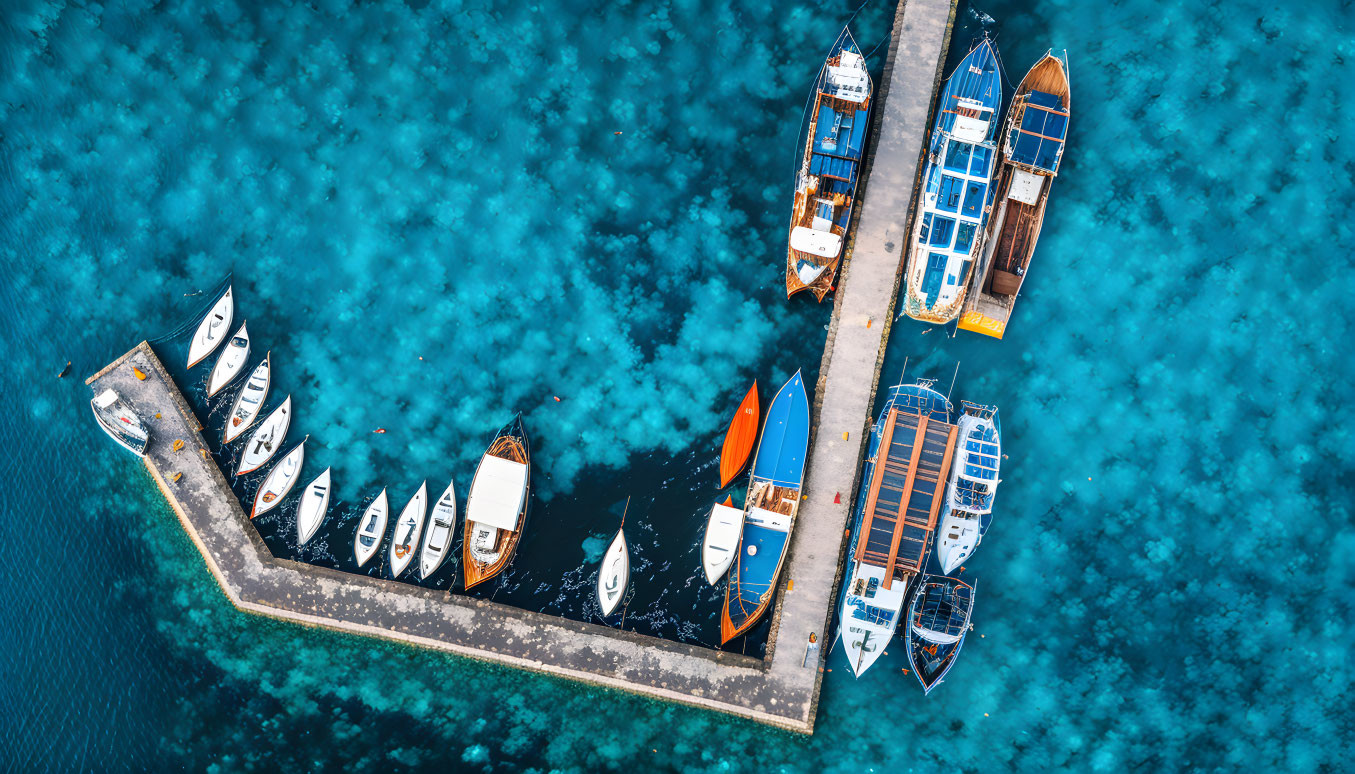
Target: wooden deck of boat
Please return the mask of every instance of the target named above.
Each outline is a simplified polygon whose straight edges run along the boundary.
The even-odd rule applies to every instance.
[[[959,429],[953,424],[934,421],[914,413],[900,413],[896,407],[888,415],[868,495],[862,532],[865,539],[858,541],[855,560],[886,569],[884,587],[920,571],[935,527]]]
[[[759,659],[524,610],[492,602],[276,558],[253,529],[222,472],[211,459],[197,419],[149,346],[143,343],[88,380],[98,388],[113,387],[148,424],[152,436],[144,463],[229,600],[241,610],[304,624],[389,639],[504,665],[722,712],[803,733],[813,733],[827,647],[827,634],[845,540],[848,505],[861,455],[898,280],[899,261],[924,138],[954,15],[955,0],[908,0],[899,6],[874,112],[875,148],[864,167],[873,176],[858,214],[859,226],[839,288],[816,392],[816,437],[812,440],[805,501],[801,505],[769,637],[767,658]],[[149,376],[136,379],[133,365]]]

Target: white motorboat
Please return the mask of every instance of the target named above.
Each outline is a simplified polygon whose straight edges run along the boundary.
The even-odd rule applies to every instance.
[[[998,484],[1001,456],[1000,426],[997,407],[963,401],[963,413],[958,422],[958,443],[950,473],[947,495],[936,536],[937,559],[946,573],[952,572],[974,553],[991,523],[995,491]]]
[[[310,541],[325,518],[329,506],[331,485],[331,469],[327,468],[306,487],[297,508],[297,520],[298,546],[304,545]]]
[[[104,390],[91,400],[91,407],[100,427],[116,442],[139,457],[144,457],[149,438],[148,432],[140,419],[112,388]]]
[[[228,287],[226,291],[199,324],[190,344],[187,366],[190,370],[207,357],[226,340],[234,316],[233,287]]]
[[[271,351],[253,372],[235,400],[229,413],[224,432],[224,443],[231,443],[248,429],[258,417],[268,393],[271,380]]]
[[[213,397],[242,373],[250,352],[250,341],[245,322],[244,322],[218,358],[209,379],[208,398]]]
[[[597,581],[597,595],[604,617],[610,615],[621,602],[625,595],[628,586],[630,569],[627,545],[623,525],[618,531],[602,560]]]
[[[359,569],[363,566],[379,551],[389,515],[387,492],[384,487],[365,511],[359,523],[354,542],[354,552]]]
[[[290,395],[261,422],[247,441],[242,454],[236,476],[240,476],[254,471],[266,464],[281,447],[289,429],[292,413]]]
[[[266,513],[279,505],[299,479],[304,460],[304,446],[308,436],[282,458],[282,459],[269,473],[256,493],[251,519],[255,518]]]
[[[425,480],[402,511],[395,525],[389,556],[392,577],[397,578],[404,572],[413,559],[419,545],[420,535],[426,515],[427,487]]]
[[[708,519],[702,549],[702,560],[706,578],[709,584],[714,585],[725,575],[734,560],[740,543],[744,522],[743,509],[733,507],[732,498],[727,497],[725,502],[714,505]]]
[[[420,558],[421,577],[426,580],[438,570],[449,554],[456,523],[456,499],[453,481],[433,506],[429,525],[423,539]]]

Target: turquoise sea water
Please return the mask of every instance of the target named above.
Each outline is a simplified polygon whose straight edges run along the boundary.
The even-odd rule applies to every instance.
[[[896,322],[885,369],[946,379],[960,360],[956,396],[1001,404],[1007,454],[995,525],[966,570],[980,580],[974,633],[945,685],[925,700],[903,668],[901,642],[860,682],[830,657],[816,736],[805,739],[729,718],[377,642],[260,620],[233,611],[141,467],[95,431],[81,379],[139,340],[174,329],[228,270],[258,346],[270,346],[319,464],[334,465],[338,495],[352,504],[380,484],[402,501],[421,479],[465,481],[490,435],[514,410],[526,411],[543,483],[523,557],[496,598],[582,618],[593,558],[630,494],[641,578],[628,627],[709,645],[716,606],[696,584],[690,535],[711,495],[722,426],[753,377],[767,394],[798,366],[816,370],[829,308],[781,300],[782,239],[800,110],[819,57],[856,4],[163,4],[61,5],[11,1],[0,16],[0,348],[7,405],[0,498],[13,537],[1,543],[4,753],[5,769],[250,768],[821,770],[1341,770],[1355,751],[1350,721],[1351,489],[1352,153],[1347,142],[1354,11],[1338,4],[1166,4],[1129,0],[1115,5],[1000,3],[960,7],[952,62],[981,27],[995,34],[1012,82],[1050,45],[1069,49],[1075,102],[1069,148],[1028,285],[1002,343]],[[885,37],[892,8],[873,0],[852,25],[867,49]]]

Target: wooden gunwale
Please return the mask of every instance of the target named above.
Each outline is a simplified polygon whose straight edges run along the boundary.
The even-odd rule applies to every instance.
[[[910,458],[908,471],[900,504],[900,521],[906,523],[907,518],[906,511],[916,477],[917,465],[925,438],[926,428],[930,417],[925,414],[920,417]],[[893,578],[893,569],[897,558],[899,545],[902,538],[903,530],[903,524],[896,524],[891,543],[891,547],[887,562],[883,585],[886,590],[890,589]]]

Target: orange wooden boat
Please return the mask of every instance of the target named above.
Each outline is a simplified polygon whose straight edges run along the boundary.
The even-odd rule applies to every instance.
[[[760,422],[760,407],[756,381],[754,381],[738,409],[730,425],[723,443],[720,468],[722,489],[745,468],[756,437]]]

